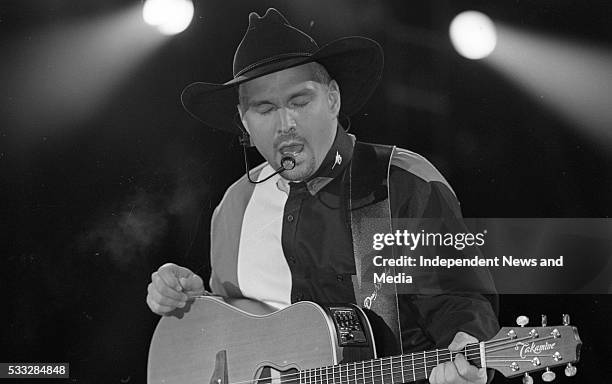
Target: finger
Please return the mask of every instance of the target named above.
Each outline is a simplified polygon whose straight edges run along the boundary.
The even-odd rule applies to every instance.
[[[443,370],[444,382],[447,383],[458,383],[460,378],[459,374],[455,365],[452,361],[450,361],[440,365]]]
[[[156,291],[162,296],[178,301],[186,301],[188,298],[186,294],[178,291],[171,286],[161,277],[159,273],[155,272],[152,276],[152,283]]]
[[[179,282],[180,273],[178,269],[180,267],[173,264],[166,264],[161,267],[154,273],[166,283],[170,287],[177,291],[182,291],[182,287]]]
[[[149,296],[156,302],[160,304],[169,306],[178,307],[182,307],[186,304],[186,300],[178,299],[178,300],[161,294],[152,283],[150,283],[148,289]]]
[[[434,367],[429,376],[429,380],[430,384],[441,384],[443,383],[440,378],[441,367],[439,366],[435,366],[437,367]]]
[[[193,273],[188,277],[180,277],[179,282],[185,291],[196,294],[202,294],[204,291],[204,286],[201,277]]]
[[[454,360],[454,364],[458,373],[458,375],[469,382],[482,383],[486,382],[486,370],[482,369],[479,369],[475,366],[470,364],[465,357],[461,354],[457,354]]]
[[[166,263],[159,268],[158,271],[169,272],[177,278],[177,279],[183,277],[187,278],[194,274],[190,269],[171,263]]]
[[[153,302],[159,305],[167,307],[174,309],[178,307],[181,308],[185,307],[187,301],[180,301],[176,300],[160,295],[160,293],[156,291],[154,287],[150,284],[148,296],[151,300]]]
[[[452,351],[457,351],[464,348],[467,344],[473,343],[477,343],[478,341],[476,338],[464,332],[460,331],[461,332],[457,332],[452,342],[449,344],[448,349]]]
[[[150,296],[147,296],[147,300],[146,300],[149,307],[153,312],[159,315],[164,315],[172,311],[175,308],[173,308],[158,304],[158,303],[154,302]]]

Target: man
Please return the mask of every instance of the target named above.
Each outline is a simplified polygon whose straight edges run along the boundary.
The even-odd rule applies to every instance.
[[[249,18],[249,27],[234,56],[234,79],[224,84],[193,83],[181,95],[185,108],[195,117],[211,126],[240,134],[243,128],[266,161],[232,185],[213,214],[211,242],[212,275],[209,284],[213,293],[224,296],[253,298],[279,308],[301,300],[320,302],[365,302],[376,300],[376,292],[365,300],[355,288],[359,248],[359,216],[375,205],[388,207],[389,218],[440,217],[461,219],[459,206],[447,182],[430,163],[415,153],[391,147],[385,148],[356,142],[338,123],[340,112],[350,115],[364,104],[379,80],[382,70],[382,54],[380,46],[372,40],[360,37],[340,39],[321,48],[307,35],[291,26],[278,11],[270,8],[262,18],[253,12]],[[393,295],[403,346],[406,350],[437,346],[458,350],[468,344],[492,336],[499,328],[491,304],[481,295],[475,294]],[[148,288],[147,303],[153,312],[162,315],[184,306],[190,295],[204,293],[203,280],[187,268],[165,263],[153,276]],[[430,383],[484,383],[488,379],[485,370],[470,365],[461,354],[455,360],[436,366],[429,376]],[[237,113],[242,124],[237,130],[233,123]],[[384,177],[376,179],[378,169],[384,169]],[[377,341],[377,349],[385,351],[385,345]],[[385,317],[381,311],[375,317]]]

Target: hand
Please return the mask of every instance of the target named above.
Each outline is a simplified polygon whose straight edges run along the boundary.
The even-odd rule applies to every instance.
[[[154,313],[161,315],[165,315],[177,308],[183,308],[190,296],[196,295],[200,295],[205,293],[202,279],[187,268],[176,265],[171,263],[167,263],[160,267],[157,272],[152,273],[151,282],[148,286],[148,293],[146,299],[147,304]]]
[[[430,375],[429,380],[431,384],[485,384],[487,379],[486,369],[477,367],[470,364],[462,354],[457,354],[454,360],[440,364],[433,369]],[[457,351],[464,348],[467,344],[476,343],[479,341],[469,334],[462,332],[458,332],[451,343],[448,348],[451,351]]]

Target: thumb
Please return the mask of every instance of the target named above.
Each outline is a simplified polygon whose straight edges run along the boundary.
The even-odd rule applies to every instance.
[[[184,291],[187,291],[199,294],[201,294],[204,292],[204,288],[202,279],[198,275],[191,273],[190,275],[179,278],[179,282],[182,287]]]

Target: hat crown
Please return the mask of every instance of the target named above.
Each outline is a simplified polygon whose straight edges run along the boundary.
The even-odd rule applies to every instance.
[[[249,26],[234,55],[233,68],[234,79],[251,70],[273,62],[298,57],[305,57],[310,56],[318,50],[318,45],[309,35],[290,25],[286,18],[277,10],[270,7],[262,18],[253,11],[249,16]]]
[[[249,29],[255,27],[264,20],[281,24],[286,24],[284,25],[291,26],[287,20],[279,11],[274,8],[269,8],[266,12],[262,18],[255,12],[251,12],[249,15]]]

